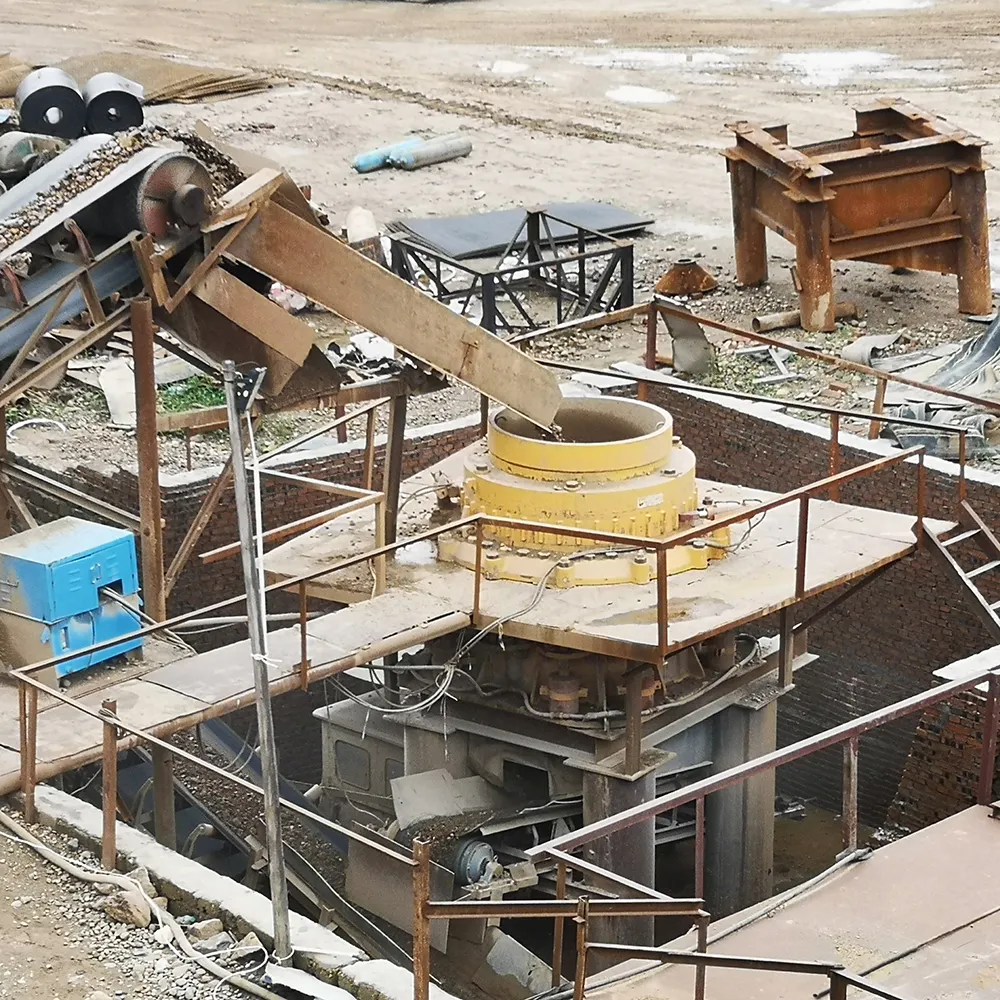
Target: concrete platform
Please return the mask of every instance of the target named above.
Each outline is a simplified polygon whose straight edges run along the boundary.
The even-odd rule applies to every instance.
[[[668,583],[669,640],[672,648],[687,646],[701,638],[765,616],[794,601],[798,503],[790,503],[763,514],[744,543],[745,524],[733,527],[732,541],[740,547],[708,568],[670,576]],[[549,588],[535,608],[518,615],[532,600],[535,585],[503,581],[483,581],[480,611],[491,618],[515,614],[504,626],[506,634],[630,659],[651,660],[657,644],[656,585],[579,586],[563,590]],[[808,597],[834,588],[915,552],[912,516],[817,499],[810,504],[805,586]],[[308,574],[374,546],[374,531],[370,511],[331,521],[270,551],[265,557],[265,568],[271,582]],[[387,568],[388,588],[419,592],[466,609],[473,607],[473,573],[454,564],[437,562],[435,542],[422,541],[401,550]],[[465,452],[461,452],[408,479],[401,490],[400,537],[418,534],[444,521],[434,497],[434,486],[443,479],[459,483]],[[370,575],[363,565],[339,571],[308,585],[311,595],[346,602],[364,600],[372,588]],[[776,493],[699,480],[700,495],[733,509],[776,498]],[[950,522],[927,520],[927,529],[940,533],[953,526]]]
[[[201,654],[186,656],[175,647],[175,661],[163,665],[162,654],[143,671],[143,663],[128,664],[128,671],[105,670],[81,675],[68,694],[96,711],[104,699],[117,699],[120,720],[162,737],[254,703],[253,673],[248,640]],[[372,657],[409,648],[426,637],[453,632],[469,624],[469,614],[455,611],[453,603],[418,592],[390,593],[310,621],[306,634],[310,682],[369,661]],[[102,724],[90,716],[51,697],[40,694],[37,739],[38,780],[78,767],[101,757]],[[20,741],[18,699],[13,686],[2,686],[0,702],[0,795],[20,787]],[[299,629],[294,627],[269,633],[269,675],[272,698],[301,687]]]
[[[867,860],[851,865],[776,911],[712,944],[713,939],[768,904],[732,915],[711,925],[709,951],[730,955],[838,962],[857,975],[879,964],[881,968],[867,976],[873,983],[905,997],[945,1000],[994,1000],[1000,993],[1000,820],[992,818],[988,807],[974,807],[874,852]],[[808,1000],[829,984],[825,977],[711,968],[706,975],[706,995],[714,1000]],[[588,989],[587,995],[595,1000],[644,1000],[653,996],[667,1000],[690,1000],[695,970],[669,965],[611,986]],[[693,947],[693,937],[670,943],[672,949]],[[601,973],[602,980],[627,969],[629,965]]]

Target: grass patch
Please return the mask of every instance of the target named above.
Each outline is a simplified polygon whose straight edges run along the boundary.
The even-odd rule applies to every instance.
[[[177,412],[219,406],[225,404],[225,395],[221,386],[215,381],[203,375],[197,375],[185,380],[160,388],[158,395],[160,405],[164,411]]]

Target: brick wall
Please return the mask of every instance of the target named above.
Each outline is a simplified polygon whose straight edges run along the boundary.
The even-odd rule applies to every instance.
[[[241,561],[237,556],[205,566],[196,555],[235,541],[238,533],[232,488],[223,495],[193,554],[172,591],[167,612],[174,616],[243,592]],[[165,561],[169,563],[218,473],[218,468],[162,477],[161,486],[162,515],[165,521],[164,539]],[[289,453],[273,464],[275,469],[348,485],[362,485],[364,442],[351,441],[312,450]],[[473,442],[478,437],[479,415],[411,430],[405,440],[403,478],[422,470]],[[331,495],[266,477],[262,480],[264,530],[316,513],[331,506]],[[63,473],[40,469],[48,476],[62,480],[92,496],[137,514],[138,510],[138,487],[136,474],[124,469],[108,474],[81,466]],[[72,513],[81,514],[65,502],[25,490],[24,497],[42,521]],[[376,440],[375,461],[375,483],[378,488],[384,471],[385,436]]]
[[[779,701],[778,744],[784,745],[933,686],[933,670],[978,651],[994,641],[968,607],[963,593],[925,552],[895,565],[811,628],[808,645],[821,659],[796,674],[796,689]],[[697,455],[699,476],[783,493],[828,474],[827,429],[789,417],[769,404],[750,404],[651,387],[650,400],[672,411],[676,430]],[[863,822],[876,826],[883,821],[904,769],[917,720],[916,716],[865,735],[860,742],[859,807]],[[829,750],[780,769],[778,787],[787,794],[813,799],[829,809],[840,810],[841,752]],[[917,468],[902,464],[842,487],[842,501],[907,513],[916,512]],[[927,462],[927,510],[930,515],[951,519],[956,503],[957,466],[929,458]],[[1000,526],[1000,476],[970,469],[967,498],[989,524]],[[888,443],[843,435],[843,469],[892,453]],[[777,632],[777,621],[762,623],[766,631]],[[821,605],[838,594],[836,590],[817,600]],[[818,602],[809,602],[800,617],[808,615]]]
[[[986,698],[975,690],[956,696],[927,710],[921,717],[915,731],[911,750],[895,797],[888,811],[886,825],[894,835],[911,832],[941,820],[976,802],[983,737],[983,718]]]

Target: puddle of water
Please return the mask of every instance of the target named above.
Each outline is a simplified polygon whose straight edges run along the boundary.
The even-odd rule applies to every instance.
[[[752,54],[752,49],[729,48],[718,50],[679,51],[630,49],[612,49],[598,53],[578,53],[571,58],[574,63],[594,68],[635,69],[654,69],[685,68],[702,70],[732,68],[741,60],[737,57]]]
[[[787,53],[781,54],[775,62],[778,67],[791,70],[801,76],[804,84],[816,86],[836,86],[861,72],[876,70],[886,67],[894,58],[883,53],[868,51],[814,51],[816,52]]]
[[[605,96],[610,100],[620,103],[636,105],[658,105],[672,102],[677,99],[675,95],[666,92],[644,87],[626,85],[617,87],[607,91]]]
[[[485,71],[496,75],[505,76],[515,76],[526,71],[530,68],[528,64],[512,61],[499,59],[492,63],[481,66]]]
[[[406,546],[396,551],[395,558],[397,565],[404,565],[421,566],[430,565],[436,562],[436,544],[431,540],[423,540]]]
[[[838,0],[838,2],[822,7],[820,12],[839,13],[866,13],[882,11],[894,11],[925,8],[931,6],[932,0]]]

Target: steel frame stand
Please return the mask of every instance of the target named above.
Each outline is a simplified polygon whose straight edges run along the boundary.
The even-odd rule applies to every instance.
[[[855,260],[957,275],[960,312],[984,315],[992,310],[983,140],[906,102],[881,100],[856,110],[856,128],[853,135],[794,148],[788,144],[787,125],[765,128],[744,120],[730,126],[737,144],[725,151],[730,175],[737,281],[744,286],[759,285],[767,280],[766,228],[795,244],[802,329],[827,332],[836,328],[832,261]]]

